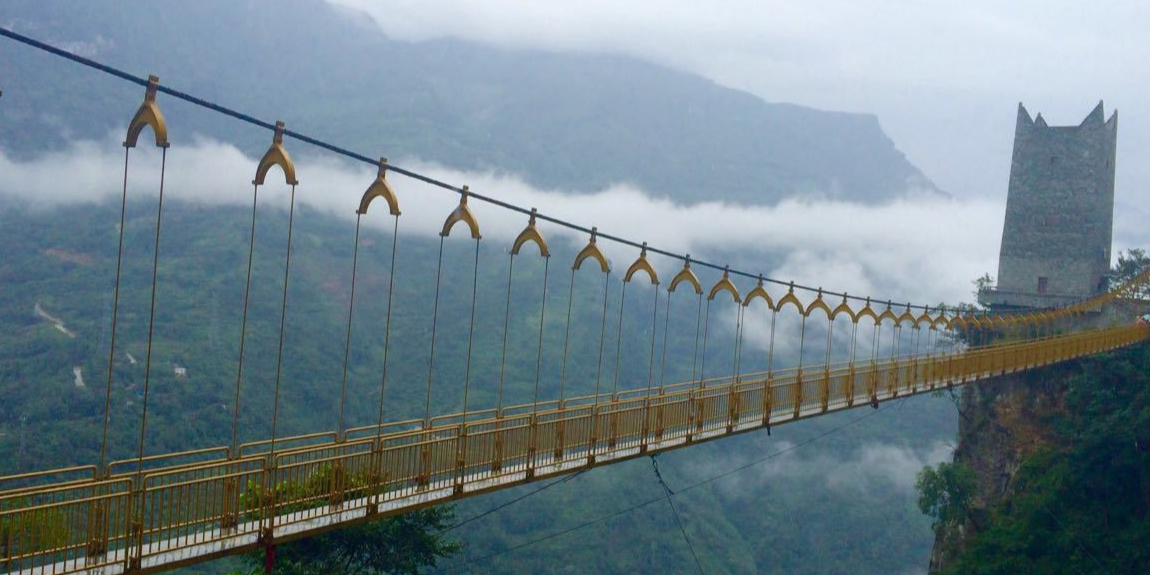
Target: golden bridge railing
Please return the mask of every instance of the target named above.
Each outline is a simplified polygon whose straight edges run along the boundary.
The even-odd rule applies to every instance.
[[[416,420],[352,429],[342,438],[331,432],[281,439],[283,450],[270,455],[263,441],[242,445],[234,456],[226,447],[147,457],[142,471],[138,460],[110,464],[107,478],[98,478],[92,465],[0,478],[0,572],[51,574],[72,573],[104,567],[106,572],[150,572],[238,552],[367,519],[503,487],[589,465],[601,464],[748,430],[1014,372],[1126,346],[1150,338],[1150,327],[1136,325],[1002,344],[954,353],[783,370],[672,385],[664,388],[541,403],[537,412],[516,405],[499,414],[492,410],[440,417],[426,430]]]

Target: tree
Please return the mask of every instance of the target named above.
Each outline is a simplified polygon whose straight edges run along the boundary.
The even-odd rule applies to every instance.
[[[982,276],[976,279],[972,282],[976,289],[973,294],[977,298],[981,293],[990,289],[995,285],[995,279],[986,271]]]
[[[973,468],[961,462],[949,463],[941,462],[936,469],[928,466],[917,474],[916,489],[919,494],[918,505],[921,511],[934,519],[932,526],[936,533],[946,527],[959,525],[962,521],[968,518],[968,514],[977,486],[977,480]]]
[[[1111,288],[1122,285],[1132,280],[1140,273],[1150,266],[1150,258],[1143,249],[1134,248],[1119,254],[1117,262],[1112,270]],[[1143,285],[1133,289],[1130,296],[1141,299],[1150,299],[1150,287]]]
[[[454,506],[437,506],[342,529],[310,538],[276,545],[275,573],[285,575],[372,575],[395,574],[416,575],[422,567],[434,567],[438,559],[449,556],[463,548],[461,543],[447,539],[443,532],[454,520]],[[265,559],[261,552],[243,556],[251,574],[262,573]]]

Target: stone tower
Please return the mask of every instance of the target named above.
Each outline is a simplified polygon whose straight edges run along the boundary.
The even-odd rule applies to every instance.
[[[983,304],[999,308],[1042,307],[1064,304],[1106,290],[1110,265],[1116,148],[1117,112],[1105,120],[1102,101],[1079,126],[1048,126],[1040,113],[1034,120],[1020,103],[1018,110],[1005,220],[1000,253],[997,287],[980,293],[979,298]]]

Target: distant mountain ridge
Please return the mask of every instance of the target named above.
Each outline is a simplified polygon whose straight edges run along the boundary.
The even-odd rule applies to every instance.
[[[10,0],[0,7],[0,24],[142,75],[154,72],[165,83],[270,120],[285,119],[289,127],[375,155],[421,158],[458,169],[512,172],[540,187],[589,193],[615,183],[634,183],[652,194],[685,202],[718,200],[767,205],[795,195],[878,203],[915,190],[938,191],[932,183],[899,152],[872,115],[821,111],[790,104],[774,104],[699,77],[621,56],[565,54],[503,49],[452,40],[411,43],[390,40],[364,15],[317,0],[204,0],[193,2]],[[121,130],[142,90],[4,40],[0,45],[4,92],[0,108],[0,148],[24,156],[59,146],[65,138],[90,138]],[[221,117],[197,111],[195,125],[176,127],[177,138],[199,133],[233,142],[254,153],[266,146],[267,134]]]

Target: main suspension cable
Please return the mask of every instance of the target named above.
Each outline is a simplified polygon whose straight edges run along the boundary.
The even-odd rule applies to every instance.
[[[144,86],[148,84],[147,79],[131,74],[119,69],[47,44],[5,28],[0,27],[0,35],[26,45],[124,80]],[[461,194],[467,193],[473,198],[507,210],[527,215],[532,213],[530,209],[471,191],[465,192],[463,188],[405,168],[390,166],[390,170],[437,188]],[[196,96],[164,86],[159,86],[158,91],[189,103],[267,130],[276,130],[274,124]],[[286,128],[282,134],[335,154],[360,162],[378,166],[378,160],[350,150]],[[730,268],[729,273],[749,279],[753,279],[814,293],[818,288],[770,278],[759,274]],[[535,213],[539,219],[574,231],[590,234],[592,229],[561,218]],[[599,237],[627,246],[639,249],[645,247],[641,242],[610,234],[598,233]],[[674,252],[647,246],[647,251],[676,260],[687,261],[688,256]],[[691,258],[692,263],[718,271],[724,271],[727,266]],[[823,290],[824,294],[861,302],[867,298]],[[908,304],[909,308],[927,310],[932,306],[919,304]]]

